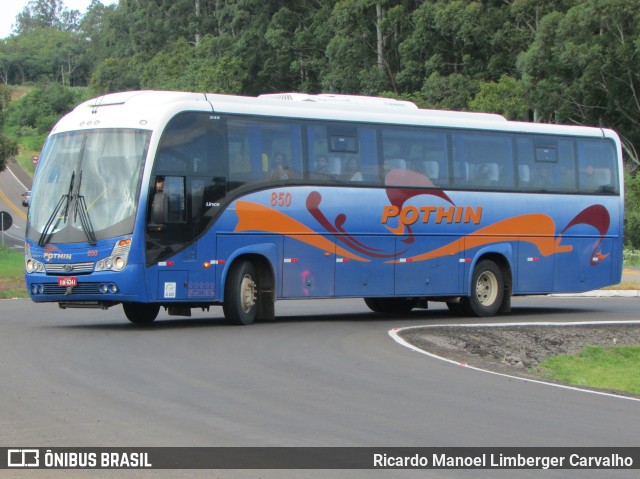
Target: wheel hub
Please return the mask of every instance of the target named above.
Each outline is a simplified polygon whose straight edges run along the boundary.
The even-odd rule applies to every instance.
[[[256,284],[253,280],[250,275],[245,275],[242,280],[241,285],[241,302],[243,311],[247,313],[253,308],[256,302],[257,296],[257,288]]]
[[[479,302],[484,306],[491,306],[495,301],[498,294],[498,281],[495,275],[489,271],[484,271],[478,278],[476,285],[476,295]]]

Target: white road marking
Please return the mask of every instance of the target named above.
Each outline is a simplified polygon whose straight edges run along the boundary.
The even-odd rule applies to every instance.
[[[7,167],[6,170],[10,172],[10,173],[18,183],[22,186],[24,190],[28,190],[28,187],[21,182],[18,178],[13,172],[10,167]]]
[[[592,325],[607,325],[611,324],[620,325],[624,325],[631,324],[640,325],[640,321],[580,321],[576,322],[542,322],[508,323],[466,324],[430,325],[391,329],[388,333],[397,343],[414,351],[439,360],[452,364],[464,367],[469,369],[507,378],[564,389],[637,402],[640,402],[640,399],[603,392],[584,389],[578,387],[559,384],[538,380],[505,374],[481,368],[440,356],[421,349],[409,343],[400,337],[399,333],[405,331],[413,329],[447,327],[460,327],[464,328],[485,327],[535,326],[569,326]]]

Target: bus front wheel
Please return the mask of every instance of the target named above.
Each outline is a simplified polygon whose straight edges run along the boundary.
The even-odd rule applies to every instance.
[[[226,319],[234,324],[243,325],[247,325],[253,323],[257,314],[257,306],[259,286],[255,268],[252,262],[248,261],[243,261],[234,264],[228,274],[225,286],[225,295],[223,305],[223,311]]]
[[[382,313],[409,313],[416,305],[417,301],[412,298],[405,298],[402,297],[398,298],[364,298],[365,303],[373,312]]]
[[[138,303],[123,303],[124,313],[129,321],[135,324],[148,324],[153,322],[156,318],[160,310],[160,306],[156,304]]]
[[[482,317],[487,317],[494,316],[500,308],[503,302],[505,292],[504,279],[503,273],[500,267],[490,260],[481,260],[476,265],[473,272],[471,287],[470,296],[462,299],[461,303],[464,309],[471,315]]]

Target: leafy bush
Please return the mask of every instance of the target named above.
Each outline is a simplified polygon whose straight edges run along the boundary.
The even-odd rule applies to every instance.
[[[623,251],[623,260],[625,266],[629,266],[640,267],[640,250],[630,249],[625,248]]]
[[[640,174],[633,175],[627,174],[625,176],[625,223],[624,227],[625,233],[625,246],[630,249],[640,249]]]
[[[12,103],[8,110],[7,125],[17,132],[35,132],[42,135],[48,133],[58,120],[62,116],[83,100],[85,89],[66,88],[58,84],[49,84],[51,85],[36,88],[22,98]]]

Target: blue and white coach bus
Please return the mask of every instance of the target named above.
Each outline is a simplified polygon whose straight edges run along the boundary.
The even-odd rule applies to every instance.
[[[162,306],[171,314],[189,316],[192,309],[221,305],[227,320],[241,324],[274,317],[274,301],[288,299],[360,297],[375,312],[405,312],[433,301],[444,301],[454,313],[487,316],[509,311],[511,296],[586,291],[620,282],[622,270],[623,220],[623,176],[620,140],[611,129],[511,122],[498,115],[423,110],[408,102],[355,96],[288,94],[266,95],[255,98],[198,93],[139,91],[104,95],[81,104],[58,122],[46,142],[35,177],[26,233],[26,284],[34,302],[57,302],[61,308],[108,308],[121,303],[127,318],[134,323],[153,322]]]

